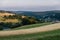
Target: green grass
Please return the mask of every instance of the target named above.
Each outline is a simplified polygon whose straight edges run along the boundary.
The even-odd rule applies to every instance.
[[[53,23],[49,22],[51,23],[47,22],[49,23],[44,23],[34,24],[23,26],[17,28],[11,29],[14,30],[24,29],[33,28],[38,27],[51,24]]]
[[[0,40],[60,40],[60,29],[58,30],[51,31],[47,32],[37,33],[32,34],[20,35],[11,36],[5,37],[0,37]]]

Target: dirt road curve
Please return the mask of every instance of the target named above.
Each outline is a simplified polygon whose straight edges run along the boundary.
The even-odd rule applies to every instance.
[[[0,31],[0,36],[5,36],[14,35],[18,35],[21,34],[19,35],[24,34],[28,34],[40,32],[50,31],[53,30],[60,29],[60,23],[58,23],[50,25],[39,27],[27,29],[16,30],[8,31]]]

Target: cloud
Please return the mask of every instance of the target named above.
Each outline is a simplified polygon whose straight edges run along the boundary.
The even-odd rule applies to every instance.
[[[1,6],[7,6],[5,7],[9,6],[13,7],[14,6],[50,6],[59,4],[59,1],[55,0],[1,0],[0,2]]]
[[[60,4],[60,0],[0,0],[0,9],[8,9],[12,10],[10,9],[16,10],[20,10],[18,9],[23,10],[42,10],[42,9],[45,10],[48,8],[48,9],[52,8],[50,9],[58,9],[60,7],[58,7]],[[41,9],[40,9],[40,8],[41,8]]]

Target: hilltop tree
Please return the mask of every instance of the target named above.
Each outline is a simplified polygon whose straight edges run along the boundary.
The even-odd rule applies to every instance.
[[[30,22],[27,18],[23,18],[22,20],[22,24],[25,25],[31,24],[30,23]]]

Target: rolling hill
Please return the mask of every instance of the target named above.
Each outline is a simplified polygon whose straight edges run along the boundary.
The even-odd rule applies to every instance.
[[[36,24],[34,24],[34,27],[32,26],[33,28],[27,28],[27,26],[25,28],[27,28],[27,29],[17,29],[17,30],[15,30],[13,29],[13,30],[4,30],[4,31],[0,31],[0,38],[1,40],[60,40],[60,23],[52,24],[51,25],[46,25],[46,26],[40,26],[41,23],[37,27]],[[36,17],[37,19],[42,19],[42,20],[45,20],[48,21],[48,20],[57,21],[57,20],[60,21],[60,11],[46,11],[46,12],[26,12],[26,11],[25,12],[20,12],[20,11],[19,12],[18,11],[17,12],[15,11],[16,12],[8,11],[8,12],[7,11],[2,11],[0,12],[1,15],[0,15],[0,22],[9,22],[9,23],[0,23],[0,30],[1,30],[1,28],[13,28],[13,27],[19,27],[20,25],[19,23],[17,23],[16,24],[14,22],[18,22],[18,19],[17,18],[20,18],[20,16],[19,15],[27,15],[27,16],[23,16],[23,19],[24,17],[27,17],[28,20],[28,16],[33,16]],[[12,13],[16,13],[16,15]],[[18,16],[16,16],[17,14],[19,14]],[[15,16],[12,16],[12,15],[15,15]],[[19,19],[19,22],[20,22],[20,19]],[[47,22],[44,22],[48,24]],[[30,19],[31,17],[29,17]],[[22,28],[24,28],[23,26]],[[11,22],[13,22],[11,23]],[[31,25],[30,26],[31,27]],[[25,20],[25,19],[24,19]],[[24,22],[24,21],[23,22]],[[27,21],[26,21],[27,22]],[[50,22],[49,22],[50,23]],[[12,23],[13,23],[13,24]],[[42,24],[43,25],[43,24]],[[18,26],[17,26],[18,25]],[[36,27],[35,27],[36,26]],[[39,27],[38,27],[39,26]]]
[[[34,16],[38,19],[42,19],[43,21],[43,19],[49,21],[60,21],[60,11],[59,10],[55,10],[53,11],[48,11],[38,12],[26,11],[13,11],[13,13],[24,15],[30,16]]]
[[[0,11],[0,22],[18,22],[18,20],[16,19],[5,19],[4,16],[11,16],[16,15],[11,12],[4,11]]]

